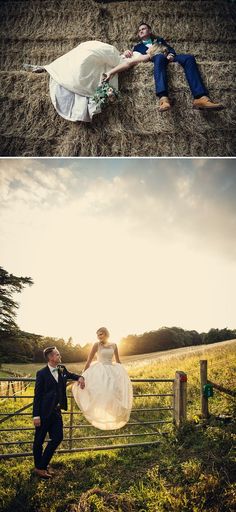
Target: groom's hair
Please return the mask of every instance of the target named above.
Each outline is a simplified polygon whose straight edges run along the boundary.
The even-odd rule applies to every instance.
[[[144,25],[148,27],[149,30],[151,30],[151,26],[147,23],[145,21],[141,21],[143,22],[139,23],[138,28],[139,31],[140,26]]]
[[[48,360],[48,355],[53,352],[53,349],[54,351],[56,347],[54,346],[50,347],[47,347],[47,348],[43,350],[44,357],[47,362]]]

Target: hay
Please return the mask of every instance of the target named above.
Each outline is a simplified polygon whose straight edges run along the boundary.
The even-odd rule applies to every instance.
[[[233,19],[236,11],[235,6],[226,1],[215,1],[213,10],[211,1],[162,0],[141,2],[131,1],[102,3],[86,0],[34,0],[33,5],[25,0],[2,2],[1,21],[3,36],[1,54],[1,85],[0,98],[2,109],[0,124],[0,156],[235,156],[235,135],[235,55]],[[143,64],[119,76],[122,102],[97,117],[91,124],[68,122],[58,116],[50,101],[48,89],[48,74],[36,75],[22,71],[22,63],[44,64],[69,50],[82,41],[88,39],[98,39],[113,43],[121,50],[131,45],[136,27],[143,17],[155,27],[161,27],[160,34],[167,38],[167,28],[171,35],[170,41],[177,51],[194,53],[200,60],[199,68],[212,98],[223,102],[227,108],[220,113],[192,111],[192,98],[181,67],[176,64],[169,64],[169,82],[170,96],[174,102],[171,112],[160,115],[154,88],[152,64]]]

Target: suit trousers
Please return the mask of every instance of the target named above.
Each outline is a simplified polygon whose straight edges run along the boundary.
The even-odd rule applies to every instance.
[[[183,67],[185,74],[187,80],[191,90],[193,97],[199,97],[204,95],[208,95],[208,91],[204,85],[194,56],[190,54],[177,54],[175,57],[173,62],[177,62]],[[154,75],[156,90],[156,95],[168,95],[168,85],[167,70],[167,66],[169,62],[163,54],[159,54],[154,56],[152,60],[154,63]]]
[[[51,415],[47,418],[41,419],[41,426],[35,428],[35,434],[33,448],[33,453],[34,457],[35,467],[39,469],[46,469],[56,449],[63,439],[63,425],[61,411],[59,410],[54,410]],[[50,439],[47,444],[43,452],[43,443],[48,432]]]

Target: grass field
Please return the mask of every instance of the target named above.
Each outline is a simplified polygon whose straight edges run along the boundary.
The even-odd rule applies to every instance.
[[[204,354],[183,354],[164,360],[142,360],[129,362],[128,369],[131,377],[172,377],[177,369],[185,371],[188,375],[188,420],[185,426],[179,431],[172,427],[167,429],[168,435],[157,435],[160,444],[148,447],[119,449],[110,451],[76,453],[55,456],[53,462],[57,473],[53,482],[53,493],[51,483],[37,480],[32,474],[32,458],[1,461],[0,466],[1,478],[0,509],[6,512],[22,510],[26,512],[85,512],[89,511],[100,512],[166,512],[231,512],[235,509],[236,501],[233,449],[235,426],[233,419],[235,415],[235,403],[231,397],[216,392],[209,405],[211,415],[207,423],[200,419],[199,360],[203,355],[208,361],[209,379],[231,389],[236,389],[234,380],[236,365],[235,342],[208,347]],[[145,384],[141,389],[147,392],[149,384]],[[164,389],[160,384],[159,390]],[[23,422],[19,417],[17,421]]]
[[[209,345],[204,345],[184,347],[163,351],[154,352],[146,354],[140,354],[128,356],[122,356],[121,360],[127,369],[136,369],[139,365],[143,366],[152,364],[157,361],[165,361],[177,357],[179,360],[184,359],[191,354],[197,354],[201,357],[204,357],[204,354],[217,348],[227,346],[236,346],[236,340],[229,340],[220,343],[216,343]],[[2,365],[2,369],[6,372],[9,368],[9,372],[18,373],[22,375],[29,375],[33,378],[35,376],[37,371],[43,366],[43,363],[13,363],[11,364],[7,363]],[[85,362],[81,363],[66,363],[66,367],[70,370],[79,373],[84,368]],[[5,372],[1,374],[2,377],[7,376]]]

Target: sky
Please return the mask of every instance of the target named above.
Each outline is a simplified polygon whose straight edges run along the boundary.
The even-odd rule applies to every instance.
[[[211,327],[236,328],[234,300],[236,285],[236,172],[234,159],[102,159],[23,159],[0,159],[0,265],[9,272],[19,276],[30,276],[35,284],[15,296],[20,305],[17,315],[17,324],[25,331],[67,339],[71,336],[74,343],[84,344],[96,340],[96,331],[101,325],[108,327],[112,340],[117,342],[124,336],[158,329],[163,326],[175,326],[207,332]]]

